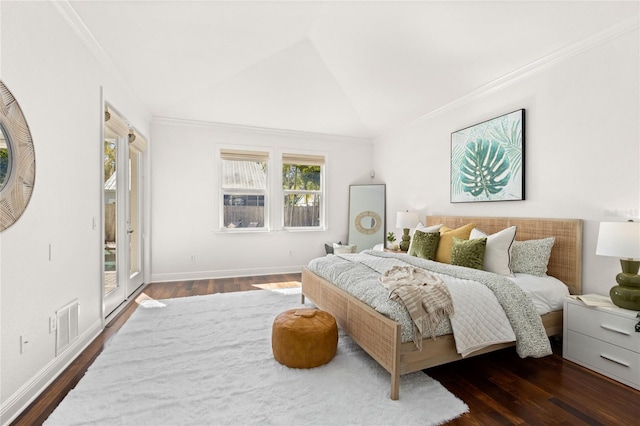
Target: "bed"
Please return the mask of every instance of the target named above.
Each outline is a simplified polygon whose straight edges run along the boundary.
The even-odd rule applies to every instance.
[[[320,309],[330,312],[344,331],[391,375],[390,397],[395,400],[399,398],[400,375],[463,359],[456,349],[454,335],[448,334],[432,339],[422,339],[420,350],[412,341],[403,341],[400,323],[379,312],[308,268],[302,268],[302,300],[309,299]],[[519,218],[493,217],[427,216],[426,225],[442,224],[454,229],[470,223],[488,234],[493,234],[512,226],[517,226],[516,241],[533,240],[556,237],[549,260],[547,274],[564,282],[571,294],[581,294],[582,221],[577,219]],[[562,334],[562,310],[556,310],[540,316],[547,336],[553,336]],[[489,346],[474,352],[470,356],[478,355],[513,346],[514,341]]]

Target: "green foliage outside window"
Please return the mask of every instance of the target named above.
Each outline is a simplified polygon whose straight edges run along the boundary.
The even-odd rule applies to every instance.
[[[106,182],[116,170],[116,150],[115,141],[104,141],[104,181]]]
[[[283,189],[285,193],[284,200],[285,211],[284,224],[286,226],[298,227],[319,226],[320,216],[321,172],[321,166],[317,165],[283,164],[282,175],[282,179]]]

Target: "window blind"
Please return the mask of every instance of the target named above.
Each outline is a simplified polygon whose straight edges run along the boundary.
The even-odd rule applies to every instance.
[[[146,152],[148,142],[142,135],[132,128],[129,133],[129,146],[136,151],[142,153]]]
[[[235,150],[227,149],[222,149],[220,152],[220,157],[222,160],[241,161],[266,162],[269,160],[269,153],[260,151]]]
[[[297,154],[283,153],[282,160],[284,164],[293,164],[312,165],[323,166],[325,163],[325,157],[321,155],[313,155]]]
[[[105,104],[105,138],[127,137],[129,133],[129,124],[111,107]]]

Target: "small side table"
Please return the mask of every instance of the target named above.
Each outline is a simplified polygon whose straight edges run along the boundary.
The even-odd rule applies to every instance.
[[[397,253],[407,253],[407,251],[397,250],[386,248],[384,248],[384,252]]]
[[[608,306],[589,306],[571,296],[564,301],[563,357],[567,359],[634,388],[640,390],[640,333],[635,331],[636,317],[637,312],[620,308],[612,304]]]

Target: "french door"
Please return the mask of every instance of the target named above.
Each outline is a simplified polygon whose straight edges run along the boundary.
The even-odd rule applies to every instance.
[[[143,284],[143,216],[143,168],[144,144],[134,143],[136,136],[113,110],[107,109],[104,133],[104,195],[103,218],[104,254],[103,271],[104,313],[105,317],[109,315]]]

